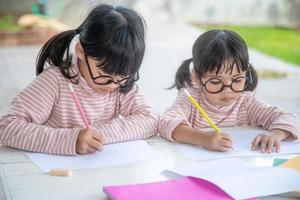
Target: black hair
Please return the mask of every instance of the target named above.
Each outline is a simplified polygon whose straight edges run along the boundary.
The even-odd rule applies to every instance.
[[[210,30],[200,35],[194,43],[192,50],[192,55],[193,57],[184,61],[183,62],[176,73],[175,78],[175,83],[169,89],[176,87],[178,90],[184,87],[193,85],[189,66],[192,61],[193,63],[194,69],[199,79],[203,78],[204,75],[208,72],[214,73],[218,74],[225,63],[227,65],[225,70],[232,71],[234,66],[237,66],[239,72],[247,71],[246,76],[249,81],[246,86],[245,91],[252,91],[257,87],[258,77],[256,72],[252,65],[249,63],[249,59],[248,50],[245,42],[238,34],[233,31],[229,30]]]
[[[79,40],[86,54],[94,59],[102,61],[100,67],[106,74],[128,76],[138,76],[138,72],[144,55],[145,50],[144,29],[145,23],[142,17],[136,12],[134,10],[118,6],[115,7],[107,4],[101,4],[93,8],[81,25],[77,29],[73,30],[65,31],[54,36],[47,41],[41,49],[37,58],[36,75],[38,75],[43,72],[45,63],[46,62],[59,68],[64,77],[72,80],[77,77],[78,73],[76,74],[72,73],[71,58],[69,54],[69,44],[76,34],[79,34]],[[126,93],[131,90],[134,84],[134,81],[130,81],[125,87],[121,87],[121,91]]]

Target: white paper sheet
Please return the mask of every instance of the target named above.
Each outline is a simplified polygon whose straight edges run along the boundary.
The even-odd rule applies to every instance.
[[[251,165],[237,158],[229,158],[225,159],[222,159],[204,162],[197,162],[178,166],[168,169],[170,171],[179,175],[197,177],[207,180],[217,185],[235,199],[243,199],[278,194],[292,191],[300,189],[300,173],[290,169],[278,167],[258,168]]]
[[[274,155],[291,154],[296,153],[300,153],[300,141],[281,141],[281,149],[279,153],[274,152],[270,154],[264,153],[263,155],[259,150],[253,151],[251,149],[251,144],[256,135],[262,133],[266,133],[266,131],[260,130],[251,130],[247,131],[243,130],[244,131],[230,131],[233,141],[233,150],[226,152],[217,152],[209,151],[205,149],[190,145],[182,144],[176,144],[182,154],[187,157],[199,160],[206,160],[219,158],[234,157],[251,156]]]
[[[132,141],[128,142],[105,145],[103,151],[99,151],[93,154],[87,155],[66,156],[45,154],[39,153],[33,153],[25,152],[26,156],[37,166],[43,171],[46,172],[53,168],[74,169],[84,169],[91,168],[104,167],[114,165],[126,164],[141,161],[149,160],[158,158],[158,155],[155,150],[150,147],[144,140],[140,140],[138,141]]]

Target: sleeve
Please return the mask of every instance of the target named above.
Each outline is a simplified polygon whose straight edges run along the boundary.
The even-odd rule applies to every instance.
[[[159,133],[164,137],[174,142],[176,141],[172,138],[172,134],[175,129],[178,125],[182,123],[188,125],[186,126],[191,126],[189,120],[191,113],[191,104],[183,90],[182,88],[179,92],[177,97],[175,101],[172,106],[165,111],[161,117],[159,124]]]
[[[44,124],[49,117],[57,99],[59,94],[59,86],[56,71],[48,69],[34,79],[32,83],[20,92],[17,95],[13,100],[10,108],[7,114],[0,118],[0,143],[5,145],[24,150],[38,152],[55,154],[76,155],[76,150],[75,148],[76,144],[77,136],[80,130],[79,129],[61,128],[54,128],[48,127]]]
[[[280,129],[286,131],[290,133],[290,135],[287,139],[287,140],[291,140],[298,139],[300,130],[299,129],[300,120],[293,114],[284,111],[276,107],[271,106],[256,99],[253,95],[249,95],[247,98],[247,105],[248,121],[249,125],[256,126],[260,126],[265,129],[269,131],[273,130],[274,129]]]
[[[120,103],[120,111],[119,116],[108,122],[104,124],[100,124],[94,125],[94,128],[104,135],[104,143],[115,143],[125,141],[143,139],[150,137],[157,134],[158,122],[158,115],[154,111],[150,104],[145,97],[141,92],[137,85],[134,85],[133,89],[127,93],[120,95]]]

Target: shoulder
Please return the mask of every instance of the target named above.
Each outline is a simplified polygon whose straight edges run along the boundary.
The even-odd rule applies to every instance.
[[[269,104],[265,102],[256,98],[253,92],[247,92],[243,93],[240,97],[238,101],[239,101],[241,105],[247,108],[248,108],[259,105],[267,105]]]
[[[199,95],[199,88],[189,87],[183,87],[185,88],[181,88],[178,92],[178,96],[187,96],[187,95],[186,91],[187,92],[194,97]]]
[[[182,102],[186,102],[184,103],[190,104],[188,96],[188,94],[190,95],[197,100],[198,98],[199,100],[200,91],[199,93],[199,88],[187,87],[183,87],[185,88],[181,88],[178,92],[177,99],[177,101]]]
[[[62,73],[60,71],[57,67],[47,67],[43,72],[36,77],[36,80],[37,78],[38,82],[43,81],[41,82],[46,81],[47,81],[48,85],[49,84],[56,82],[62,77],[63,77]]]
[[[58,87],[62,87],[60,86],[64,85],[70,81],[65,77],[64,76],[58,67],[52,66],[50,66],[45,69],[44,70],[41,74],[37,76],[37,79],[42,79],[40,80],[45,81],[50,85],[57,85]]]
[[[59,86],[57,79],[59,72],[53,67],[46,69],[34,79],[33,80],[30,84],[23,89],[17,94],[17,98],[22,99],[22,101],[36,101],[36,104],[38,103],[37,101],[44,102],[45,99],[53,99],[51,98],[58,96]]]
[[[247,92],[242,93],[240,97],[239,96],[238,101],[242,102],[243,103],[249,103],[247,102],[251,101],[255,99],[254,93],[252,92],[247,91]]]
[[[27,88],[27,89],[31,89],[36,88],[40,93],[42,89],[43,90],[47,90],[49,93],[49,90],[51,90],[56,93],[59,89],[61,82],[60,80],[63,80],[64,78],[62,74],[58,68],[56,67],[47,67],[42,73],[37,76]]]
[[[41,77],[46,78],[44,77],[50,78],[54,78],[56,79],[60,77],[64,77],[63,76],[58,67],[57,67],[52,66],[48,67],[39,75],[36,77]]]

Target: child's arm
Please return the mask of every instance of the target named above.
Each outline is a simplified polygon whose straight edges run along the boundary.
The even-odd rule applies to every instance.
[[[276,130],[278,129],[283,131],[287,133],[289,137],[285,137],[284,139],[293,140],[299,138],[299,132],[300,134],[299,126],[300,120],[294,115],[290,113],[284,111],[276,107],[273,107],[262,102],[258,100],[253,96],[249,94],[247,104],[248,121],[249,125],[256,126],[260,126],[269,131]]]
[[[27,87],[18,94],[13,100],[10,109],[7,114],[0,119],[0,143],[9,146],[25,150],[37,152],[43,152],[57,154],[76,154],[75,147],[77,136],[81,128],[53,128],[43,125],[48,119],[59,95],[59,89],[57,77],[59,72],[51,69],[47,69],[41,74]]]
[[[259,101],[252,96],[249,96],[248,99],[247,112],[248,110],[248,124],[256,126],[260,126],[269,131],[269,134],[260,134],[256,136],[252,142],[251,149],[254,150],[259,149],[263,153],[270,153],[274,150],[279,153],[280,149],[280,141],[285,140],[293,140],[299,138],[298,133],[299,135],[299,124],[300,120],[294,115],[290,113],[282,111],[278,108],[267,105]]]
[[[160,135],[171,141],[176,142],[176,140],[174,140],[173,131],[181,124],[183,124],[187,126],[187,127],[191,127],[190,120],[190,118],[192,110],[192,106],[193,106],[188,99],[182,88],[180,91],[179,89],[178,95],[175,101],[170,108],[167,109],[163,114],[160,119],[159,126],[159,131]]]
[[[214,131],[206,132],[195,129],[191,127],[189,127],[183,124],[179,124],[175,129],[173,132],[172,136],[176,142],[191,144],[198,146],[200,146],[209,150],[216,151],[220,151],[224,152],[229,151],[232,147],[232,140],[230,136],[230,135],[224,133],[220,134],[215,133]]]
[[[120,112],[121,116],[116,118],[111,121],[104,124],[99,124],[93,125],[104,138],[104,143],[114,143],[124,141],[143,139],[150,137],[157,134],[158,122],[158,115],[154,111],[150,104],[145,97],[140,91],[140,90],[136,84],[132,90],[125,94],[120,94],[120,105],[121,103]]]
[[[161,117],[159,127],[159,133],[164,137],[172,141],[177,142],[191,144],[203,147],[210,150],[219,151],[228,151],[231,147],[232,144],[230,136],[227,134],[223,134],[219,135],[212,131],[210,132],[205,132],[198,129],[192,128],[190,118],[193,106],[189,100],[187,96],[183,90],[180,90],[178,95],[175,101],[171,107],[167,109]]]

